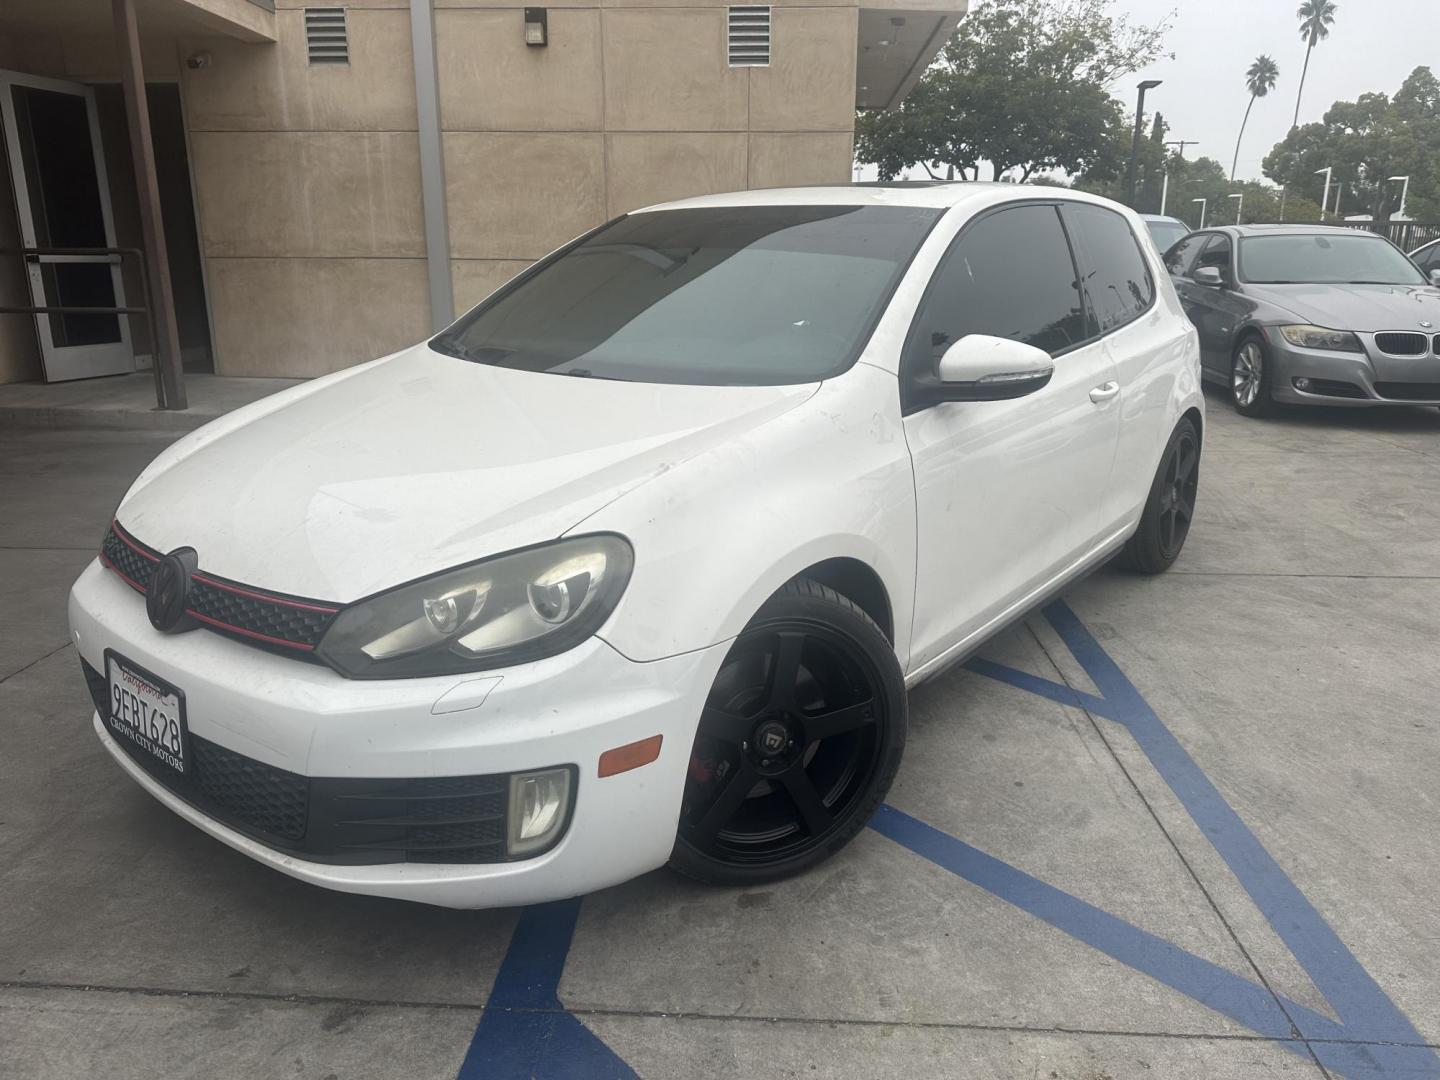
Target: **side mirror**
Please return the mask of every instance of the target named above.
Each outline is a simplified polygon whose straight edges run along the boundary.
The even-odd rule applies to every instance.
[[[1429,279],[1432,285],[1440,287],[1440,268],[1430,270],[1429,275]]]
[[[1022,397],[1041,389],[1051,380],[1054,368],[1052,356],[1037,347],[1018,341],[979,334],[970,334],[950,345],[939,362],[936,373],[937,381],[931,387],[933,398],[942,401],[981,401],[1004,400]]]
[[[1193,281],[1202,286],[1216,288],[1224,287],[1224,277],[1218,268],[1211,266],[1205,266],[1195,270],[1193,274]]]

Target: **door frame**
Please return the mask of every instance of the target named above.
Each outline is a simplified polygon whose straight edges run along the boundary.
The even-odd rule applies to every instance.
[[[20,144],[14,104],[13,86],[20,86],[78,96],[85,102],[106,246],[115,247],[115,235],[109,185],[93,88],[84,84],[0,69],[0,109],[22,247],[36,247],[34,215]],[[116,315],[120,341],[78,346],[55,345],[48,315],[38,314],[35,319],[43,376],[48,383],[136,370],[127,315]],[[47,257],[53,261],[109,263],[116,307],[126,306],[119,256],[78,259],[72,256]],[[27,256],[26,267],[33,301],[38,306],[47,306],[40,261]]]

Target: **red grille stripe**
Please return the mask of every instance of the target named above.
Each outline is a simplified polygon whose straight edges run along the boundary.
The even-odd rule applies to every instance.
[[[203,615],[191,609],[187,609],[186,613],[195,619],[229,633],[239,634],[262,641],[303,651],[313,651],[314,646],[308,644],[292,641],[253,631]]]
[[[146,549],[128,535],[125,530],[121,527],[117,519],[112,521],[112,528],[119,539],[138,554],[153,562],[159,562],[159,557]]]
[[[336,614],[340,608],[291,600],[224,583],[197,571],[192,574],[192,580],[200,581],[214,588],[268,603],[327,614]]]
[[[101,562],[139,592],[145,593],[146,589],[119,569],[102,551],[99,556]]]

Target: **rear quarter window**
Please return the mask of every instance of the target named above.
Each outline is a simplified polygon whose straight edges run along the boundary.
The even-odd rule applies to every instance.
[[[1068,202],[1064,207],[1065,220],[1076,248],[1082,287],[1086,298],[1092,333],[1104,334],[1133,321],[1151,306],[1155,298],[1155,283],[1137,238],[1124,216],[1103,207]]]

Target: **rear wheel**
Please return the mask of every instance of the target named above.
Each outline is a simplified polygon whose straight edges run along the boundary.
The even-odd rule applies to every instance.
[[[1258,337],[1251,336],[1242,340],[1237,346],[1232,359],[1232,397],[1236,410],[1243,415],[1257,418],[1271,414],[1275,408],[1272,396],[1272,373],[1268,355],[1263,343]]]
[[[1200,440],[1194,422],[1185,417],[1176,427],[1168,443],[1145,504],[1137,531],[1125,545],[1119,562],[1129,569],[1148,574],[1160,573],[1169,568],[1182,550],[1193,517],[1198,491]]]
[[[813,866],[844,846],[862,828],[889,789],[902,756],[906,731],[906,702],[903,675],[889,642],[872,620],[846,597],[804,577],[791,582],[767,602],[732,645],[713,686],[697,730],[671,867],[708,884],[750,884],[781,878]]]

